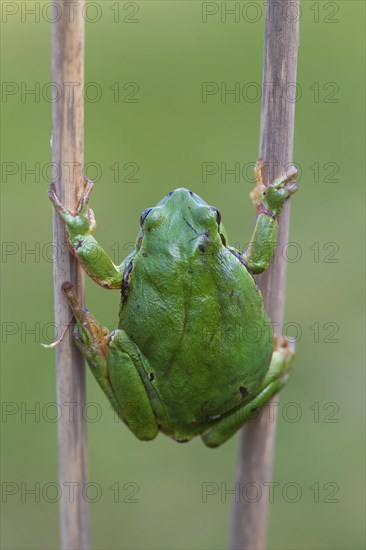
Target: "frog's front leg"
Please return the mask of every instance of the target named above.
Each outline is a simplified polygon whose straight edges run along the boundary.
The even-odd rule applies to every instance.
[[[273,255],[277,242],[278,222],[277,220],[286,199],[297,190],[297,185],[294,180],[297,175],[297,170],[292,166],[288,173],[276,179],[274,183],[265,186],[263,182],[263,173],[264,165],[263,161],[259,160],[256,165],[255,171],[256,179],[256,186],[250,195],[258,214],[255,228],[250,242],[246,251],[244,252],[243,257],[249,269],[255,274],[263,272],[268,266]]]
[[[74,337],[75,343],[84,356],[93,374],[118,415],[138,438],[142,440],[151,440],[158,434],[158,428],[148,395],[140,374],[143,369],[140,355],[136,347],[123,330],[115,330],[110,334],[106,328],[102,327],[91,313],[86,309],[81,307],[76,297],[73,285],[68,281],[61,286],[75,317],[76,321],[74,329]]]
[[[123,271],[121,267],[117,267],[112,261],[106,252],[99,244],[92,235],[95,228],[96,224],[93,212],[89,205],[89,196],[94,184],[87,178],[85,178],[85,186],[75,215],[65,208],[56,195],[55,184],[51,183],[48,195],[56,210],[65,222],[67,227],[69,245],[73,253],[80,261],[87,274],[96,282],[105,288],[112,289],[120,289],[123,277]]]
[[[287,382],[290,376],[292,363],[294,356],[294,348],[289,342],[285,341],[283,347],[273,352],[271,363],[268,371],[259,389],[249,402],[247,402],[240,407],[229,413],[217,422],[202,435],[203,442],[209,447],[216,447],[222,444],[228,439],[247,421],[255,414],[257,410],[265,405],[276,393],[282,389]]]

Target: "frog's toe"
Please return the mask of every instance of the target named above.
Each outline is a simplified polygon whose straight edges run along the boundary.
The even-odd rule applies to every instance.
[[[84,176],[84,188],[78,204],[77,213],[80,214],[87,214],[90,194],[93,189],[94,185],[93,183],[88,177]]]
[[[49,187],[48,194],[51,200],[56,196],[56,185],[54,181],[51,181]]]
[[[85,351],[87,347],[88,343],[84,333],[82,334],[77,324],[75,324],[73,330],[73,340],[75,344],[81,352],[85,355]]]
[[[293,165],[291,165],[287,171],[286,176],[287,181],[292,180],[293,180],[298,176],[298,172],[297,168]]]
[[[94,212],[91,208],[90,209],[89,207],[87,216],[89,221],[89,228],[90,232],[93,232],[95,230],[96,226],[96,222]]]
[[[55,182],[51,182],[50,185],[48,192],[48,197],[52,203],[57,212],[62,216],[65,221],[70,221],[73,217],[69,210],[62,204],[57,195]]]
[[[289,184],[284,187],[285,190],[287,191],[288,195],[292,195],[294,193],[298,190],[298,186],[296,181],[290,181]]]
[[[290,338],[283,338],[279,347],[278,346],[278,350],[284,358],[287,363],[291,366],[294,357],[296,352],[296,344],[294,339]]]
[[[263,184],[264,164],[264,163],[263,159],[257,159],[256,163],[254,167],[254,174],[256,179],[256,183],[259,184]]]

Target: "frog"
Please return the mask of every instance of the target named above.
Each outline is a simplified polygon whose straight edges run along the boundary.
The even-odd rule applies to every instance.
[[[277,241],[278,219],[286,200],[297,190],[296,169],[292,167],[272,183],[264,185],[264,163],[260,159],[255,166],[256,186],[250,195],[257,215],[254,231],[248,246],[243,253],[230,245],[219,211],[189,189],[178,188],[170,192],[154,207],[145,209],[140,216],[140,228],[133,251],[117,266],[93,235],[96,225],[95,216],[88,202],[94,185],[86,176],[75,214],[71,212],[58,200],[55,182],[50,185],[49,196],[54,208],[65,222],[67,242],[71,251],[91,279],[104,288],[119,290],[121,294],[118,327],[111,331],[99,323],[90,311],[82,306],[72,282],[64,281],[62,290],[74,318],[73,339],[115,412],[140,441],[152,440],[161,432],[178,442],[186,442],[199,435],[207,447],[214,448],[220,446],[256,415],[273,396],[285,386],[291,374],[294,351],[287,339],[277,343],[255,277],[267,269],[273,256]]]

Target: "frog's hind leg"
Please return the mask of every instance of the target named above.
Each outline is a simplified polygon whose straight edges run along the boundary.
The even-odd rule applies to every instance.
[[[73,336],[75,344],[83,355],[101,388],[110,401],[113,407],[120,416],[120,408],[112,389],[109,379],[107,370],[108,342],[108,329],[101,326],[92,314],[85,308],[81,307],[77,299],[73,285],[67,281],[62,284],[62,289],[67,299],[76,321],[73,331]]]
[[[279,391],[284,387],[291,373],[291,367],[294,355],[294,348],[286,341],[285,346],[274,352],[270,366],[266,376],[259,389],[252,399],[219,420],[210,428],[202,434],[202,441],[209,447],[216,447],[222,444],[228,439],[247,421],[254,416],[255,412],[264,405]]]
[[[62,288],[72,310],[76,321],[73,334],[75,343],[85,358],[93,374],[118,415],[138,438],[143,440],[152,439],[156,436],[158,429],[154,415],[145,387],[128,350],[133,344],[128,345],[129,338],[121,329],[109,333],[107,328],[101,326],[92,314],[86,309],[81,307],[76,297],[73,285],[65,281]]]
[[[115,330],[110,335],[108,365],[108,373],[120,407],[123,412],[123,419],[131,431],[141,440],[150,440],[155,438],[158,432],[158,427],[148,394],[142,379],[144,369],[141,356],[137,348],[127,335],[123,330]]]

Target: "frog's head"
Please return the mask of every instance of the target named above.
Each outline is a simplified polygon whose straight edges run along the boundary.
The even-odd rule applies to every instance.
[[[201,239],[212,242],[218,242],[220,246],[227,244],[227,237],[226,232],[221,223],[221,216],[218,210],[214,207],[210,206],[200,197],[191,191],[184,188],[178,188],[167,194],[155,207],[146,209],[142,212],[140,220],[141,228],[141,233],[145,236],[149,235],[156,240],[159,239],[168,239],[173,242],[192,242],[200,243]]]

